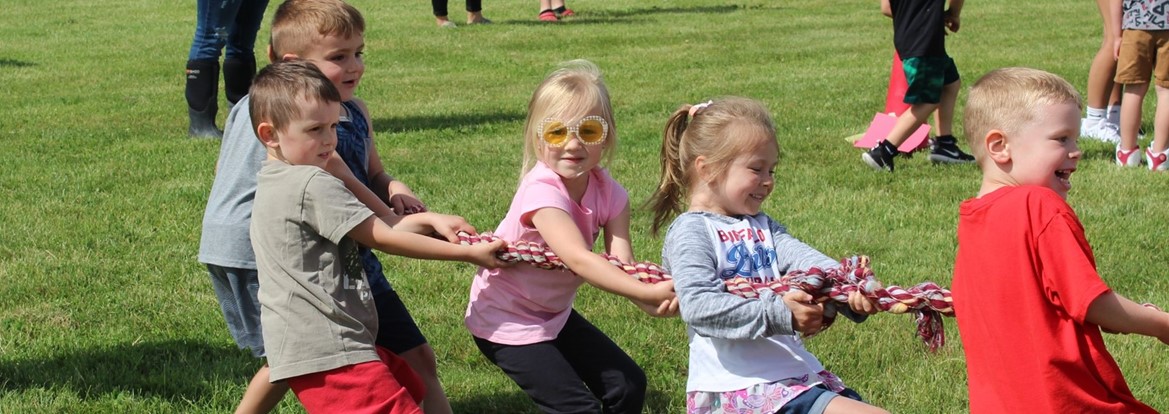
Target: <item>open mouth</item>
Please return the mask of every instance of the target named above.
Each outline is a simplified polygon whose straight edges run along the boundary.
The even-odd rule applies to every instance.
[[[1065,186],[1070,187],[1070,177],[1075,171],[1074,167],[1073,169],[1063,169],[1055,171],[1055,175]]]

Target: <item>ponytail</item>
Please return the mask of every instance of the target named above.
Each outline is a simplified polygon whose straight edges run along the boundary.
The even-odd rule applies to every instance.
[[[660,156],[661,160],[661,169],[659,185],[656,191],[646,203],[653,213],[653,223],[650,231],[656,236],[663,225],[682,211],[682,198],[687,180],[687,165],[683,162],[681,154],[681,141],[689,123],[691,105],[684,105],[673,113],[664,129]]]

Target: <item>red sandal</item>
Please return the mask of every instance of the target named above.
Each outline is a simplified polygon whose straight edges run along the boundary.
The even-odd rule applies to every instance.
[[[556,22],[560,19],[556,15],[552,10],[543,10],[538,16],[538,20],[545,22]]]

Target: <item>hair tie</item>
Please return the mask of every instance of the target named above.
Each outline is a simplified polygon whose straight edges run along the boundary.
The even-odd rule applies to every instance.
[[[688,112],[689,117],[693,118],[699,111],[704,109],[714,102],[711,100],[698,104],[692,105]]]

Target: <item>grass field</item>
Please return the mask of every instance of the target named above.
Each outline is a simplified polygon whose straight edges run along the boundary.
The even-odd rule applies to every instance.
[[[427,2],[352,0],[368,19],[366,74],[358,93],[371,107],[378,146],[389,171],[412,186],[433,210],[461,214],[481,229],[493,229],[505,212],[518,178],[521,127],[532,88],[559,62],[575,58],[593,59],[606,73],[622,143],[611,169],[637,202],[648,197],[656,182],[660,129],[677,105],[725,95],[743,95],[764,101],[774,113],[783,150],[777,188],[764,209],[791,228],[796,236],[834,257],[869,254],[880,279],[903,286],[930,279],[948,286],[953,265],[957,204],[977,192],[978,172],[973,166],[934,167],[922,156],[900,161],[895,175],[872,172],[842,138],[859,132],[883,105],[892,49],[891,21],[879,14],[877,1],[666,0],[642,2],[592,0],[570,3],[580,16],[562,24],[538,24],[536,1],[486,0],[486,14],[497,24],[446,30],[435,29]],[[182,71],[194,24],[194,0],[61,0],[57,1],[5,0],[0,19],[0,134],[9,158],[0,183],[0,413],[214,413],[231,411],[258,363],[232,344],[203,267],[195,260],[203,211],[220,142],[187,139]],[[1132,299],[1169,305],[1164,229],[1167,176],[1112,165],[1109,145],[1083,141],[1085,152],[1069,198],[1084,224],[1102,275],[1113,288]],[[956,413],[966,411],[964,360],[955,324],[947,320],[948,345],[932,355],[913,337],[912,317],[880,314],[861,326],[843,322],[808,343],[811,351],[872,402],[898,413]],[[992,68],[1017,65],[1049,69],[1083,89],[1101,29],[1094,2],[986,0],[967,3],[960,32],[946,39],[967,85]],[[461,323],[473,269],[467,265],[384,258],[388,273],[437,351],[442,377],[457,413],[535,412],[530,402],[502,373],[479,354]],[[651,381],[647,413],[682,413],[687,365],[686,331],[680,319],[651,319],[615,296],[584,287],[576,306],[643,365]],[[1169,366],[1165,346],[1148,337],[1108,336],[1107,342],[1137,396],[1159,410],[1169,410]],[[632,220],[638,258],[658,261],[662,239],[649,235],[650,214],[638,210]],[[302,412],[294,398],[287,397],[278,412]],[[451,2],[452,18],[462,21],[461,3]],[[1152,105],[1147,101],[1145,126],[1151,130]],[[1003,332],[1025,341],[1026,332]]]

